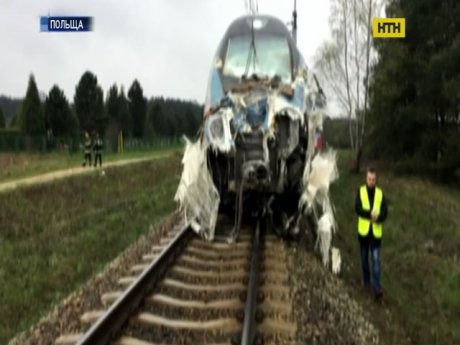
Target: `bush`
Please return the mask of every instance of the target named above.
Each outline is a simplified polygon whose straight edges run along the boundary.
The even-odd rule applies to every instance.
[[[324,138],[328,146],[331,146],[338,149],[347,149],[351,148],[350,144],[348,124],[348,119],[342,118],[337,118],[333,119],[327,118],[323,122]]]

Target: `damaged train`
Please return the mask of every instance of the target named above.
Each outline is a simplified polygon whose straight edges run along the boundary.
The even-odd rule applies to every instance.
[[[315,76],[309,72],[303,57],[285,24],[275,17],[262,15],[248,15],[236,19],[228,28],[218,48],[212,63],[206,99],[202,131],[199,140],[195,143],[188,142],[183,161],[184,168],[175,199],[180,202],[197,231],[206,238],[212,240],[218,212],[230,211],[234,217],[234,228],[230,239],[237,239],[244,212],[265,217],[268,226],[282,236],[296,235],[299,231],[299,221],[306,208],[311,208],[316,192],[321,186],[309,185],[312,176],[315,152],[315,132],[322,127],[322,120],[326,104],[326,98]],[[329,163],[316,177],[325,180],[327,184],[334,179],[335,167]]]

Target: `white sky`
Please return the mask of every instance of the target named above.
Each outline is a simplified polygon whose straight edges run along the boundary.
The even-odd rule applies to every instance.
[[[204,99],[210,64],[222,36],[233,19],[246,13],[244,0],[131,0],[126,1],[110,0],[41,0],[0,0],[0,94],[21,98],[25,95],[29,73],[34,74],[39,90],[48,93],[53,84],[58,84],[64,91],[68,99],[73,101],[75,87],[84,71],[89,70],[95,73],[105,94],[112,83],[124,85],[125,93],[135,78],[141,83],[146,97],[161,96],[188,99],[203,103]],[[310,66],[317,47],[329,36],[328,20],[329,14],[329,0],[297,0],[298,20],[298,45]],[[94,16],[94,31],[87,33],[40,33],[39,28],[39,16],[49,15]],[[286,22],[291,20],[294,0],[259,0],[259,13],[273,15]]]

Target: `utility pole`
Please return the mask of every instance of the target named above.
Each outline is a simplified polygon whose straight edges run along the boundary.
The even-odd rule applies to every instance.
[[[294,4],[293,19],[292,26],[293,24],[293,37],[296,44],[297,44],[297,8],[296,6],[297,0],[294,0]]]

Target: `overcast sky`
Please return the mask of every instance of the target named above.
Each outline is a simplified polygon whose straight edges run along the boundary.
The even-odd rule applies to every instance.
[[[20,0],[16,1],[0,0],[0,94],[21,98],[25,95],[29,73],[34,74],[39,90],[48,93],[53,84],[58,84],[64,91],[69,100],[73,100],[76,85],[84,71],[89,70],[96,74],[105,94],[111,84],[124,85],[125,92],[136,77],[140,81],[145,97],[162,96],[195,100],[200,103],[204,102],[206,86],[212,58],[225,31],[234,18],[246,14],[245,0],[130,0],[126,1],[110,0],[91,1],[87,0]],[[329,0],[298,0],[298,44],[309,65],[317,48],[329,35],[328,23],[329,9]],[[87,33],[45,33],[39,31],[39,16],[47,15],[94,16],[94,31]],[[294,0],[259,0],[259,13],[274,15],[286,22],[291,20]]]

